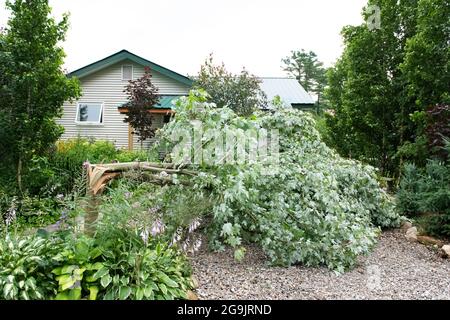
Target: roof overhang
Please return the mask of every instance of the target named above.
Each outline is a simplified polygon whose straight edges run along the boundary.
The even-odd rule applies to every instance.
[[[173,110],[169,109],[150,109],[147,111],[151,114],[157,114],[166,115],[170,115],[175,113]],[[118,110],[121,114],[125,114],[128,113],[128,108],[124,107],[119,107]]]
[[[177,99],[183,96],[179,95],[160,95],[159,98],[159,103],[151,108],[149,112],[153,114],[171,114],[175,113],[172,110],[173,104],[172,102]],[[119,112],[122,113],[127,113],[128,111],[127,104],[129,103],[124,103],[118,107]]]

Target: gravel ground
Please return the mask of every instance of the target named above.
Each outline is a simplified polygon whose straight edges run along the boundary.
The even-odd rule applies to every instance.
[[[337,275],[325,268],[311,268],[295,266],[287,268],[271,267],[266,264],[264,254],[256,247],[248,247],[246,257],[242,263],[234,262],[232,252],[213,253],[208,252],[203,248],[192,257],[194,272],[199,284],[196,293],[200,299],[225,299],[234,300],[249,299],[273,300],[282,299],[408,299],[450,299],[450,260],[442,258],[434,251],[418,243],[410,243],[405,239],[403,230],[394,230],[385,232],[380,238],[377,246],[370,256],[360,258],[358,266],[352,270],[342,275]]]

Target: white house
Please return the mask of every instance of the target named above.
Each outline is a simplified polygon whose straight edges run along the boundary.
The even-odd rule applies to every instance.
[[[123,50],[119,52],[72,72],[67,76],[80,78],[82,90],[82,95],[79,100],[72,102],[66,102],[63,107],[63,115],[57,122],[65,128],[62,140],[79,136],[112,141],[119,148],[132,149],[139,144],[129,125],[124,122],[126,108],[121,107],[128,101],[124,90],[129,81],[143,76],[145,67],[150,67],[152,75],[152,81],[159,90],[160,98],[160,103],[152,109],[155,127],[162,127],[165,122],[169,121],[172,106],[171,102],[178,97],[187,95],[193,83],[189,78],[152,62],[127,51]],[[270,99],[277,93],[282,99],[293,107],[310,107],[313,103],[311,98],[298,83],[295,79],[275,78],[262,78],[262,88]],[[153,142],[149,140],[146,144]]]
[[[131,134],[131,130],[128,124],[124,122],[125,114],[120,107],[128,101],[124,90],[129,80],[136,79],[144,75],[144,67],[150,67],[152,75],[152,81],[158,89],[161,96],[159,105],[153,110],[155,127],[161,127],[171,111],[170,102],[180,96],[187,95],[192,85],[192,81],[187,77],[142,58],[127,51],[123,50],[119,52],[70,73],[69,76],[78,77],[81,83],[82,95],[80,99],[72,103],[66,102],[63,107],[63,116],[57,121],[66,129],[61,139],[67,139],[79,136],[112,141],[119,148],[133,149],[137,141],[137,137]]]

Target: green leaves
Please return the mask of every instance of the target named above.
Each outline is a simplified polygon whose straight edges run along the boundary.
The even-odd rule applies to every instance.
[[[196,102],[205,102],[206,96],[219,107],[223,107],[227,106],[239,115],[250,116],[257,108],[267,104],[267,98],[265,94],[260,88],[260,80],[243,69],[239,74],[235,75],[227,71],[224,65],[214,65],[212,54],[205,60],[197,77],[195,85],[195,89],[203,89],[203,92],[196,90],[195,95],[188,97],[186,111],[190,112],[193,111]]]
[[[103,288],[104,288],[108,287],[112,280],[112,277],[108,274],[107,274],[102,277],[100,282]]]
[[[223,250],[225,244],[235,248],[234,255],[237,260],[242,260],[245,254],[244,243],[258,243],[273,264],[286,266],[297,263],[314,266],[325,265],[334,270],[344,270],[356,263],[358,255],[368,253],[375,243],[378,232],[378,226],[387,227],[399,225],[399,218],[393,200],[381,187],[377,180],[376,170],[359,162],[343,158],[323,143],[312,115],[292,109],[280,109],[270,113],[261,113],[252,118],[239,117],[225,108],[214,108],[200,99],[196,99],[194,90],[188,98],[178,100],[175,119],[160,131],[163,140],[178,130],[189,130],[193,121],[202,121],[204,130],[215,130],[236,133],[243,128],[278,130],[279,142],[279,163],[203,163],[197,175],[188,180],[196,187],[167,186],[161,191],[163,218],[174,232],[171,236],[176,239],[176,232],[200,217],[210,221],[206,228],[210,247],[216,250]],[[205,203],[206,210],[196,210],[191,203]],[[173,219],[178,213],[180,222]],[[203,111],[193,113],[196,108]]]
[[[7,8],[11,12],[6,33],[1,35],[0,48],[0,95],[2,99],[0,122],[0,149],[5,151],[12,157],[7,157],[8,165],[15,167],[21,176],[21,166],[25,169],[33,157],[45,154],[51,146],[63,133],[62,127],[56,124],[55,120],[61,113],[63,103],[80,95],[80,87],[77,79],[66,77],[63,68],[65,54],[60,45],[64,39],[68,24],[67,18],[63,17],[61,22],[57,23],[50,15],[51,10],[47,1],[36,1],[30,2],[22,0],[7,2]],[[10,142],[4,141],[7,136]]]
[[[284,65],[283,70],[288,72],[292,76],[297,79],[302,86],[307,92],[321,95],[327,82],[325,76],[326,70],[323,66],[323,63],[319,61],[316,54],[311,51],[307,52],[303,49],[299,51],[292,51],[290,56],[286,57],[282,61]]]
[[[227,223],[223,225],[222,230],[222,235],[227,236],[231,236],[233,233],[233,225],[231,223]]]
[[[176,282],[168,277],[165,273],[159,272],[156,274],[158,275],[158,279],[163,282],[163,283],[169,287],[176,288],[180,287],[179,286]]]
[[[99,288],[96,286],[90,286],[89,289],[90,294],[89,296],[89,300],[95,300],[97,299],[98,291],[99,293]]]
[[[103,267],[97,271],[93,276],[93,279],[97,279],[102,278],[107,275],[109,275],[109,270],[106,268]]]
[[[245,256],[246,249],[243,247],[241,247],[237,249],[234,252],[234,256],[235,260],[240,262],[241,261],[242,261]]]
[[[0,239],[0,299],[13,300],[35,300],[42,299],[53,294],[56,290],[57,284],[54,280],[50,271],[54,267],[54,263],[51,258],[61,249],[60,244],[52,239],[43,239],[39,237],[27,236],[19,238],[12,236],[7,236],[4,238]]]
[[[130,287],[120,287],[119,290],[119,299],[122,300],[126,300],[130,295],[132,291]]]

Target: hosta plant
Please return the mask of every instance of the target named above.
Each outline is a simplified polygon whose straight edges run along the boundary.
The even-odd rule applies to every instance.
[[[48,299],[56,294],[57,290],[57,283],[50,271],[56,264],[52,258],[62,247],[60,240],[51,238],[46,238],[34,236],[19,237],[8,235],[0,241],[0,299],[11,300],[37,300]]]
[[[185,259],[177,250],[161,243],[157,243],[150,245],[134,244],[119,240],[113,242],[113,246],[107,248],[103,253],[106,259],[104,268],[99,271],[103,274],[100,283],[104,291],[103,299],[108,300],[163,300],[186,299],[186,293],[191,287],[190,270]],[[136,242],[143,241],[136,236]]]
[[[103,275],[103,271],[104,265],[100,262],[101,250],[94,245],[94,240],[88,238],[80,237],[69,243],[64,250],[53,258],[61,264],[52,271],[58,282],[58,293],[55,298],[57,300],[78,300],[83,298],[96,301],[99,290],[99,285],[100,279]]]

